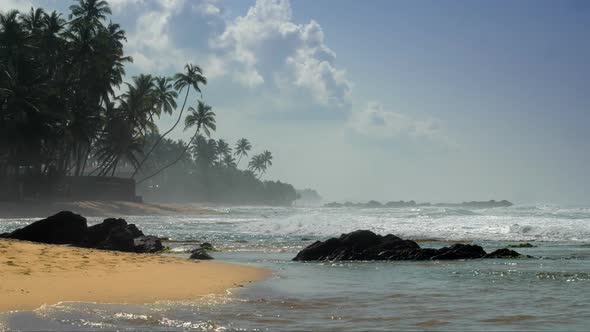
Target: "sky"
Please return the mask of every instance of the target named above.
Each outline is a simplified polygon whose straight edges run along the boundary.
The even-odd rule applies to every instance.
[[[183,70],[184,63],[201,65],[209,82],[202,90],[205,102],[213,106],[219,127],[214,136],[232,142],[245,136],[253,143],[254,154],[269,149],[275,160],[264,178],[292,183],[296,188],[314,188],[327,200],[388,200],[447,201],[506,199],[519,203],[590,204],[590,90],[590,2],[582,0],[462,1],[310,0],[110,0],[114,22],[120,23],[129,36],[125,51],[135,59],[127,68],[128,78],[143,72],[167,76]],[[0,0],[0,9],[27,9],[32,5],[67,12],[68,0]],[[161,118],[160,129],[172,125],[173,118]],[[179,130],[172,137],[188,138],[190,133]],[[191,95],[189,103],[195,104],[199,94]]]

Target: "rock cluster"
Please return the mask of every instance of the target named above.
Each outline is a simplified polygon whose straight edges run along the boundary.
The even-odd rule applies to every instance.
[[[86,218],[68,211],[63,211],[44,219],[40,220],[10,233],[1,234],[0,237],[52,244],[68,244],[81,247],[129,252],[151,253],[163,250],[162,242],[156,236],[146,236],[133,224],[129,224],[123,219],[108,218],[101,223],[88,227]]]
[[[509,249],[500,249],[488,254],[479,245],[463,244],[457,244],[439,249],[422,248],[414,241],[402,239],[392,234],[381,236],[367,230],[359,230],[347,234],[343,234],[338,238],[331,238],[323,242],[317,241],[300,251],[293,260],[298,261],[376,261],[409,260],[443,260],[489,258],[521,258],[528,257]]]

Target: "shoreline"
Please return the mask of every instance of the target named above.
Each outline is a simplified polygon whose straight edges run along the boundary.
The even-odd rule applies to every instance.
[[[121,201],[78,201],[74,202],[0,202],[0,219],[17,218],[43,218],[61,211],[71,211],[85,216],[96,217],[111,217],[115,216],[119,217],[139,215],[141,216],[148,215],[168,216],[175,215],[192,215],[215,214],[223,213],[216,210],[198,207],[190,204],[154,203],[140,203]]]
[[[61,302],[80,302],[140,304],[169,301],[195,300],[207,295],[216,294],[225,294],[228,289],[240,287],[244,284],[265,279],[271,275],[271,271],[263,268],[220,262],[190,260],[154,254],[139,254],[87,249],[62,245],[41,244],[16,240],[0,239],[0,248],[0,312],[33,310],[45,304],[55,304]]]

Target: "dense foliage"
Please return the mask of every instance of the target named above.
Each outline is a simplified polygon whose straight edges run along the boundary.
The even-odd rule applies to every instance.
[[[242,139],[237,142],[234,151],[223,139],[215,140],[198,135],[190,145],[189,152],[178,162],[155,177],[140,184],[139,192],[146,200],[178,202],[182,201],[191,202],[195,201],[216,203],[289,205],[299,197],[292,185],[276,181],[261,181],[258,177],[262,175],[263,169],[257,175],[252,169],[244,170],[238,169],[234,156],[241,156],[245,153],[240,148],[245,142],[250,145],[246,139]],[[164,138],[154,152],[154,158],[147,163],[148,169],[158,169],[174,160],[185,147],[181,142]],[[156,141],[158,137],[150,136],[147,141]],[[262,153],[258,158],[265,160]],[[261,167],[265,170],[264,161]],[[273,158],[269,153],[268,157]]]
[[[234,155],[225,140],[208,139],[216,129],[215,114],[210,106],[201,101],[191,103],[190,94],[193,90],[200,93],[207,80],[200,66],[186,64],[183,72],[167,77],[139,74],[125,84],[125,64],[133,60],[124,53],[125,33],[119,25],[110,21],[111,10],[105,0],[78,0],[71,5],[68,17],[54,11],[49,13],[40,8],[31,8],[29,12],[7,11],[0,13],[0,178],[38,177],[55,178],[70,176],[125,176],[135,178],[150,190],[149,195],[162,197],[167,188],[177,188],[170,181],[181,178],[187,198],[217,200],[225,194],[231,200],[248,196],[250,202],[288,202],[295,193],[291,186],[258,180],[272,164],[272,155],[269,151],[253,156],[247,165],[250,171],[237,170],[238,162],[247,156],[253,146],[245,139],[239,141]],[[193,132],[188,142],[174,142],[166,138],[180,123]],[[155,122],[164,113],[175,117],[175,124],[161,134]]]

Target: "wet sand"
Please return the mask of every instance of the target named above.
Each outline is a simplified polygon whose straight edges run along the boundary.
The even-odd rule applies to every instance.
[[[217,211],[203,208],[187,204],[173,204],[141,203],[118,201],[80,201],[76,202],[24,202],[12,203],[0,202],[0,218],[25,218],[32,217],[43,218],[61,211],[68,210],[86,216],[101,217],[105,217],[137,215],[196,215],[220,213]]]
[[[263,279],[270,275],[270,271],[256,267],[209,261],[194,261],[151,254],[138,254],[96,250],[57,245],[49,245],[13,240],[0,240],[0,312],[19,310],[32,310],[46,304],[53,304],[64,301],[73,301],[107,303],[150,303],[160,300],[193,300],[205,295],[225,293],[228,289],[242,286],[247,283]]]

